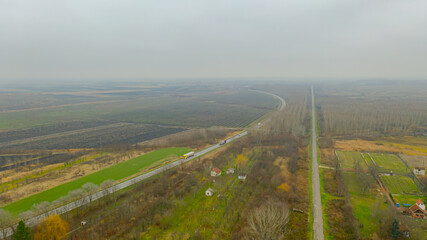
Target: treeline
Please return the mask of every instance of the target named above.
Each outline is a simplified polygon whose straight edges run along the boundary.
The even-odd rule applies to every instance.
[[[227,128],[221,127],[209,127],[211,128],[193,129],[163,137],[149,141],[137,144],[136,149],[149,150],[160,148],[169,147],[190,147],[194,149],[204,146],[208,144],[213,144],[218,142],[226,137],[228,133],[233,130]]]
[[[415,89],[408,82],[408,86],[402,85],[385,84],[371,85],[366,84],[327,85],[315,87],[316,93],[316,107],[319,118],[318,121],[322,135],[343,135],[360,137],[365,136],[394,135],[404,135],[421,136],[427,132],[427,108],[424,106],[427,100],[425,90],[419,89]]]
[[[415,136],[423,134],[427,126],[427,111],[424,105],[416,105],[409,102],[401,103],[393,100],[385,101],[377,101],[373,102],[368,100],[339,98],[333,97],[321,97],[318,101],[319,107],[316,109],[323,114],[323,119],[319,119],[322,132],[326,132],[335,135],[343,135],[366,136],[382,134],[391,135],[402,135],[406,134]]]

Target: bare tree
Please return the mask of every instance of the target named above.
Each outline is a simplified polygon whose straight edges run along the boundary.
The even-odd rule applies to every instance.
[[[247,220],[247,239],[256,240],[260,239],[267,240],[284,239],[286,232],[286,226],[289,220],[290,212],[286,204],[280,203],[268,202],[249,213]]]
[[[110,188],[113,186],[114,182],[115,181],[111,179],[107,179],[109,180],[106,180],[100,184],[100,188],[102,189],[102,195],[104,198],[112,193],[113,188]]]
[[[33,211],[29,210],[28,211],[22,212],[19,214],[19,217],[24,220],[27,219],[31,218],[33,215]]]
[[[93,198],[93,194],[98,190],[98,185],[94,184],[95,183],[87,182],[89,183],[85,183],[82,187],[82,189],[88,197],[89,199],[89,204],[91,204]]]
[[[49,202],[45,201],[42,202],[37,204],[38,203],[33,204],[32,208],[35,210],[33,211],[39,214],[47,214],[48,211],[51,205]]]
[[[0,230],[2,234],[2,239],[6,239],[7,235],[8,229],[13,223],[13,218],[12,214],[7,211],[3,209],[0,209]]]
[[[84,194],[82,189],[76,189],[78,190],[70,191],[67,196],[72,201],[74,201],[75,208],[76,208],[82,205],[84,202],[83,194]]]

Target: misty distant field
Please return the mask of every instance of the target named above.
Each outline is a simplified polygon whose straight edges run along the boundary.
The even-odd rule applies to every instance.
[[[43,89],[32,88],[14,89],[0,93],[0,99],[2,103],[0,107],[0,150],[61,149],[96,148],[118,144],[133,144],[180,132],[190,128],[202,128],[216,126],[239,128],[245,127],[277,107],[279,102],[269,95],[246,89],[235,90],[232,86],[220,87],[213,85],[202,85],[186,83],[164,84],[145,84],[138,85],[74,86],[53,86]]]
[[[9,95],[8,101],[3,104],[0,113],[0,130],[29,128],[37,126],[47,126],[60,123],[76,121],[96,122],[104,121],[151,124],[188,127],[208,127],[213,126],[242,127],[246,126],[269,111],[273,110],[278,104],[276,100],[270,96],[252,91],[204,91],[196,89],[183,91],[166,88],[157,88],[149,90],[143,89],[139,91],[134,90],[98,91],[87,91],[73,92],[73,100],[68,102],[60,100],[61,96],[70,100],[69,93],[58,93],[52,97],[52,93],[46,94],[31,94],[31,104],[24,101],[19,105],[14,102],[19,100],[21,94],[27,97],[28,93]]]

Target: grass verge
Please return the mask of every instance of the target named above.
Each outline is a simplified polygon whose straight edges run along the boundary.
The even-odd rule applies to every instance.
[[[50,202],[68,194],[68,192],[81,188],[85,183],[90,182],[95,184],[99,184],[109,179],[118,180],[131,176],[154,164],[159,164],[165,160],[169,159],[172,157],[177,157],[191,150],[187,148],[166,148],[151,152],[116,165],[77,179],[31,196],[12,203],[4,207],[4,209],[16,215],[24,211],[30,210],[33,205],[44,201],[48,201]]]

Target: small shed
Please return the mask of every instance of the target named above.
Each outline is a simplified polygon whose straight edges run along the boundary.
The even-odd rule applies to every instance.
[[[239,180],[245,180],[247,176],[246,174],[239,174],[238,177]]]
[[[235,171],[235,169],[233,168],[229,168],[226,172],[226,174],[233,174]]]
[[[212,188],[208,188],[205,192],[205,195],[208,196],[213,196],[215,192]]]
[[[425,168],[417,167],[415,167],[413,171],[415,175],[425,175]]]
[[[211,176],[214,177],[220,176],[221,174],[221,170],[218,168],[213,168],[211,172]]]
[[[409,229],[408,225],[400,225],[399,228],[399,230],[403,238],[409,238],[410,236],[410,227]]]

